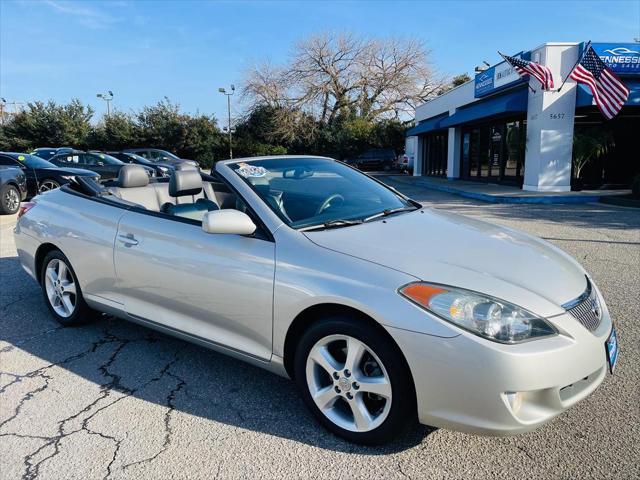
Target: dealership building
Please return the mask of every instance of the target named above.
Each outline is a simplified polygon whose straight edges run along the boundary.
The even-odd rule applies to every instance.
[[[552,91],[542,91],[536,79],[522,78],[508,63],[503,62],[478,73],[474,79],[431,100],[416,109],[415,126],[407,132],[406,154],[414,159],[414,175],[420,175],[514,185],[533,191],[563,192],[582,185],[586,188],[618,188],[628,186],[633,176],[640,173],[640,43],[592,43],[594,50],[630,90],[630,96],[618,116],[611,120],[606,120],[595,105],[589,88],[569,78],[558,92],[558,87],[570,73],[585,48],[585,43],[548,43],[515,56],[545,65],[553,72],[555,87]],[[581,162],[587,152],[595,151],[597,146],[601,146],[588,162]]]

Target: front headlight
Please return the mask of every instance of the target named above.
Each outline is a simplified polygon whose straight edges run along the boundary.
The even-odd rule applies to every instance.
[[[557,330],[545,320],[524,309],[505,301],[490,296],[467,290],[458,288],[421,282],[417,282],[405,286],[399,289],[399,293],[418,305],[441,318],[475,334],[490,340],[502,343],[516,343],[557,334]]]

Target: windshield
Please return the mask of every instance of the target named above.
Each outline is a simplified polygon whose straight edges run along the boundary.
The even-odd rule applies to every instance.
[[[124,163],[116,158],[106,154],[100,153],[89,153],[88,155],[97,159],[98,162],[103,162],[104,164],[119,165],[123,165]]]
[[[122,153],[118,153],[117,155],[122,161],[127,162],[131,160],[135,160],[136,161],[140,164],[149,165],[153,163],[149,160],[137,154],[128,152],[124,152]]]
[[[180,158],[170,152],[162,150],[158,150],[158,152],[161,152],[164,156],[174,160],[180,160]],[[155,160],[159,160],[161,159],[157,159]]]
[[[280,158],[235,163],[230,166],[262,199],[285,223],[294,228],[301,228],[319,225],[344,225],[367,220],[373,216],[393,213],[397,210],[415,210],[416,206],[388,188],[365,175],[341,163],[327,159],[307,158]]]
[[[21,154],[16,157],[19,161],[27,166],[27,167],[35,169],[40,168],[57,168],[56,166],[48,161],[41,158],[37,156],[28,154]]]

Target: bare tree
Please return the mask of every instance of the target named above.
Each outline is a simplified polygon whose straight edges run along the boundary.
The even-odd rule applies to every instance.
[[[352,112],[369,120],[401,115],[414,109],[416,105],[433,97],[446,82],[434,73],[428,61],[428,52],[419,40],[391,38],[379,39],[360,38],[348,33],[337,34],[321,33],[299,42],[294,47],[289,61],[281,67],[263,65],[248,72],[244,87],[244,96],[254,105],[261,104],[298,110],[330,125],[339,114]]]

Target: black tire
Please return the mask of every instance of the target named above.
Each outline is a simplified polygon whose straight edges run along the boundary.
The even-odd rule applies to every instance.
[[[7,214],[11,215],[16,213],[19,209],[21,196],[19,190],[15,186],[10,184],[6,184],[0,188],[0,214]]]
[[[77,277],[74,270],[66,256],[60,250],[51,250],[45,257],[41,265],[40,278],[40,282],[44,300],[50,312],[59,323],[65,326],[78,326],[87,323],[97,317],[100,313],[89,308],[84,299],[82,293]],[[64,262],[76,286],[75,303],[75,307],[72,314],[68,316],[60,315],[55,309],[51,302],[47,293],[46,282],[46,269],[53,260]]]
[[[344,316],[335,316],[316,322],[302,335],[295,354],[294,365],[294,379],[307,406],[323,426],[333,433],[351,442],[369,445],[379,445],[389,442],[417,422],[416,396],[409,368],[403,356],[395,344],[381,328],[377,329],[354,317]],[[375,353],[383,364],[389,377],[392,394],[391,406],[386,418],[376,429],[362,432],[356,432],[340,427],[323,414],[313,399],[307,381],[306,371],[307,359],[311,350],[316,343],[328,336],[337,334],[350,336],[362,342]]]

